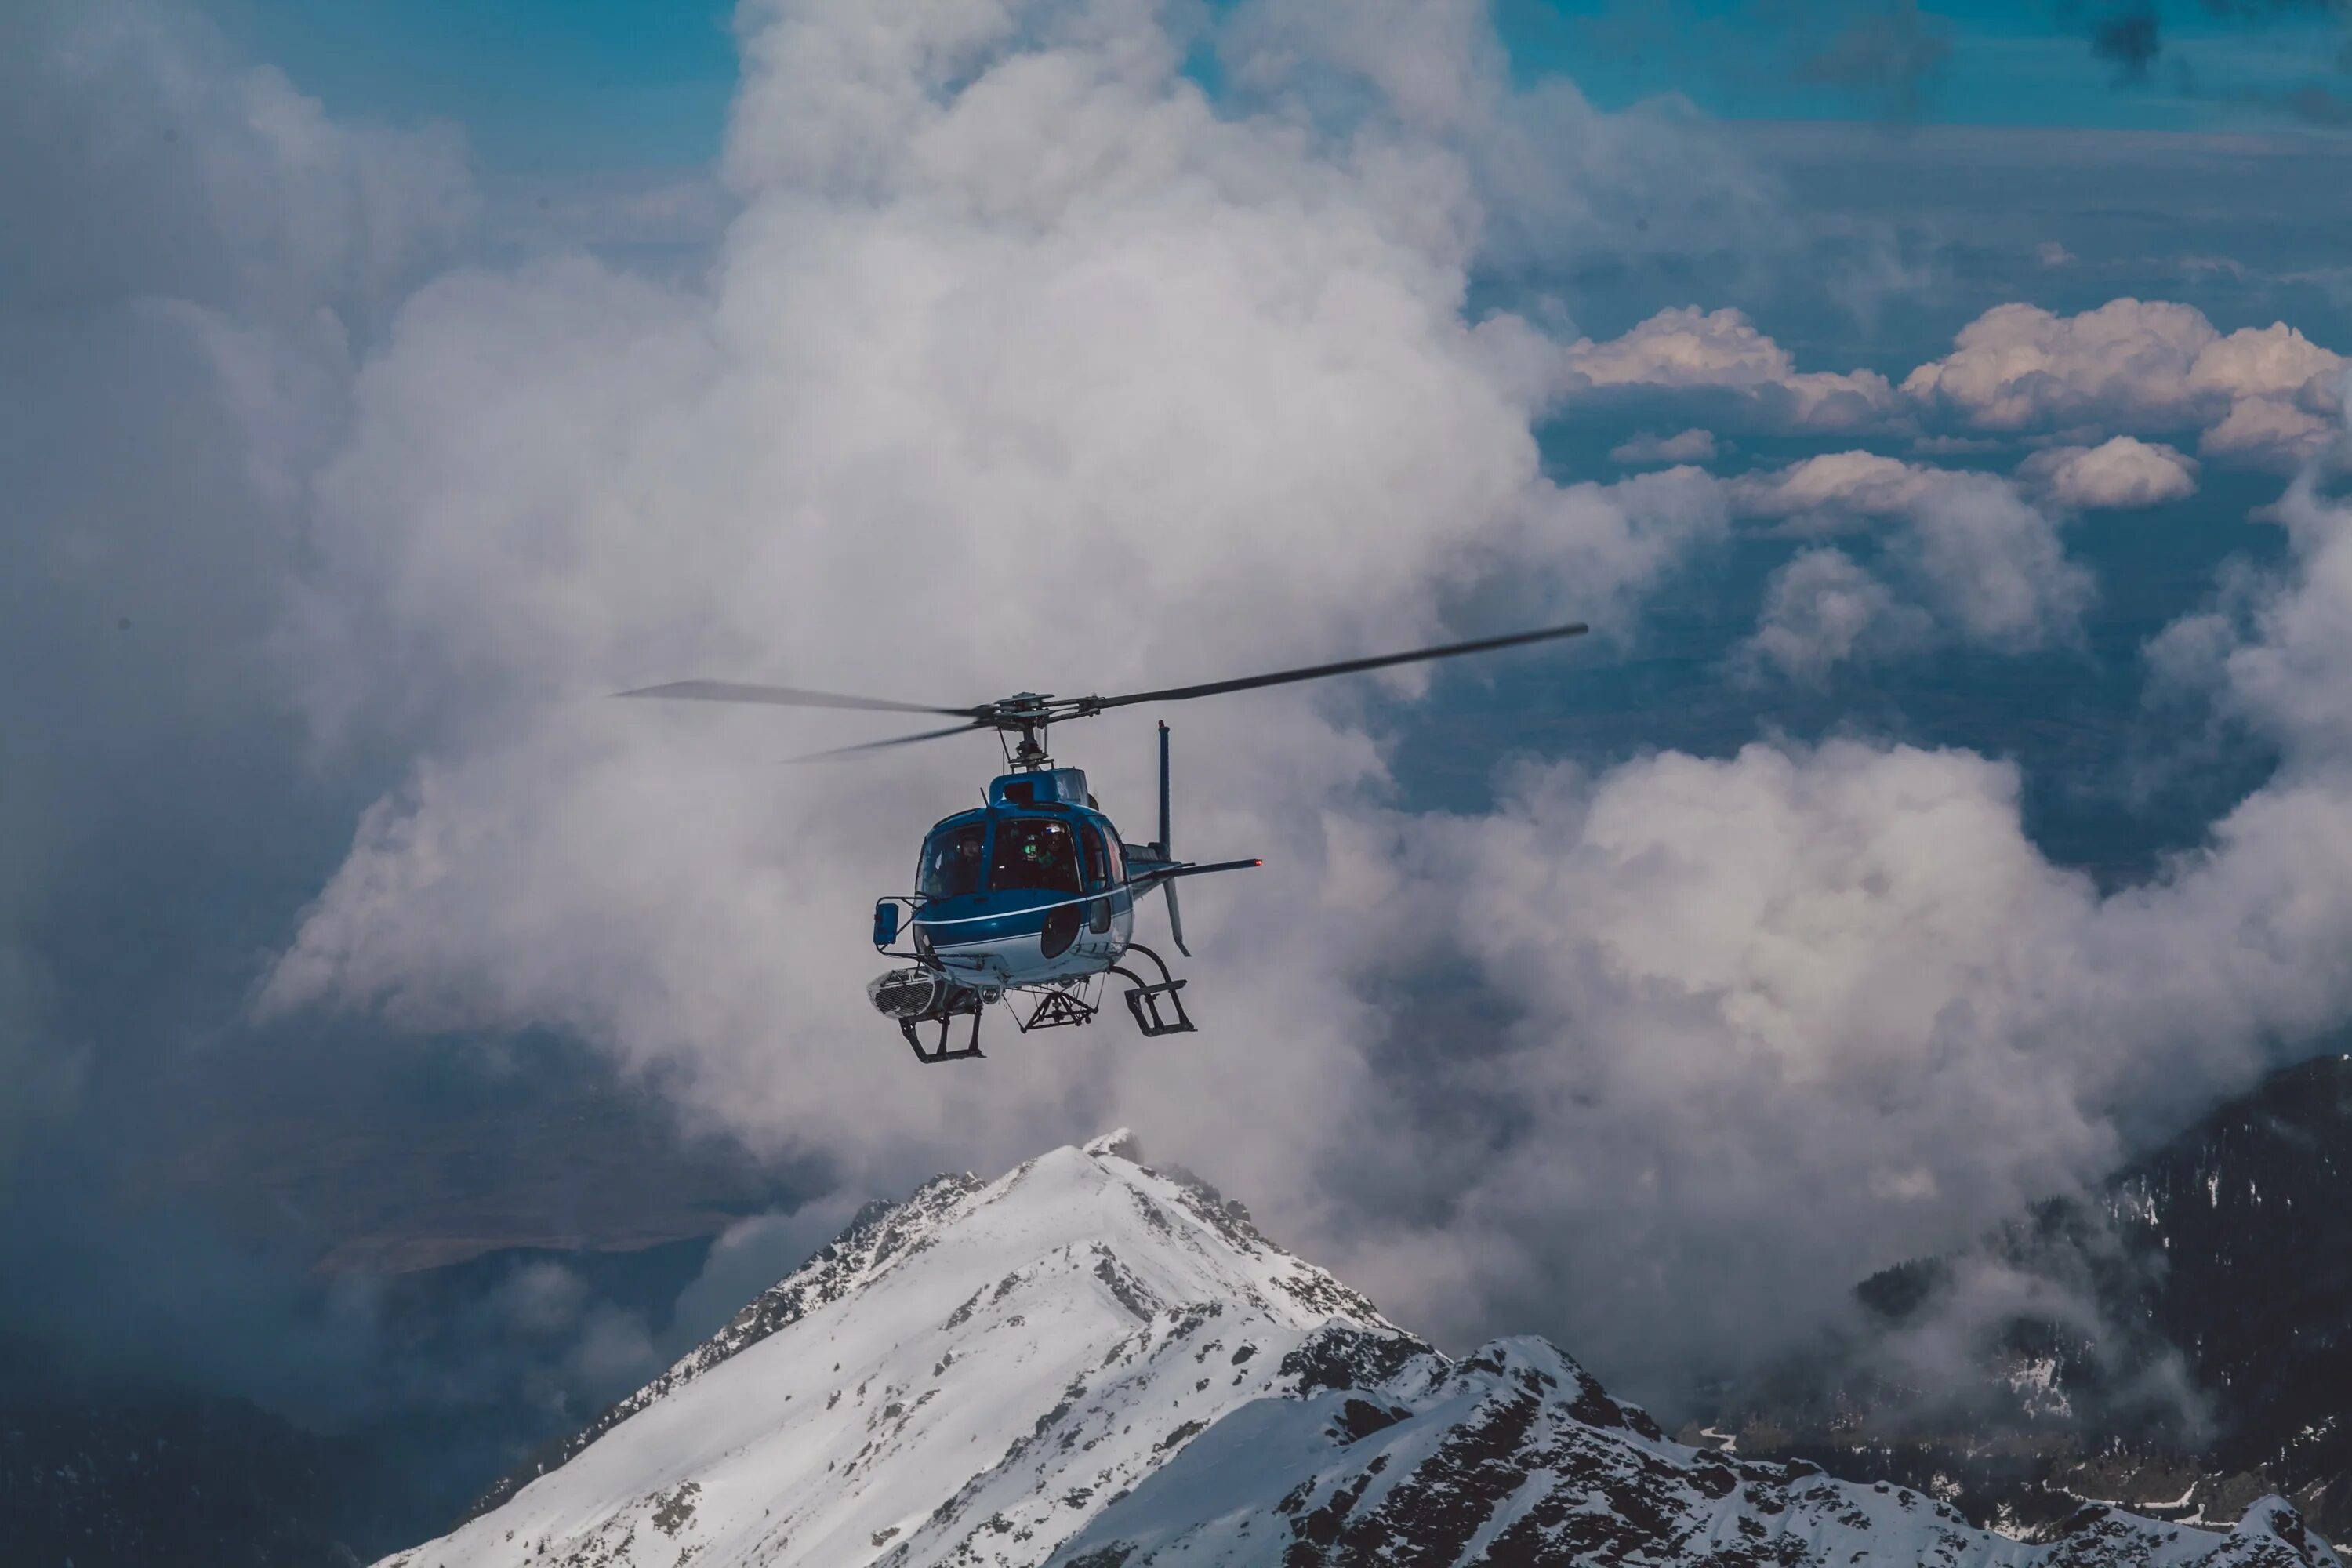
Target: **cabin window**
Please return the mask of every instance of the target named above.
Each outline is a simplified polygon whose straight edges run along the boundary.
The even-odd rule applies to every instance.
[[[1089,823],[1082,830],[1088,885],[1098,889],[1108,886],[1111,880],[1109,866],[1103,836],[1099,828]]]
[[[1082,891],[1076,840],[1070,825],[1059,820],[1032,817],[1000,817],[989,882],[991,891],[1035,890],[1076,895]]]
[[[1105,834],[1108,868],[1110,883],[1115,886],[1124,885],[1127,875],[1123,857],[1123,846],[1115,829]]]
[[[985,824],[977,822],[934,835],[925,847],[918,891],[926,899],[946,899],[977,892],[981,886],[986,832]]]

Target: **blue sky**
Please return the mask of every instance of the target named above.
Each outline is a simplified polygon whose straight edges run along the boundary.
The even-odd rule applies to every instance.
[[[500,173],[558,173],[700,163],[715,155],[737,76],[730,5],[698,0],[345,0],[322,5],[298,0],[230,0],[220,19],[253,57],[274,63],[336,112],[403,123],[436,117],[462,123],[484,164]]]
[[[1521,80],[1565,72],[1601,106],[1613,110],[1660,93],[1680,93],[1715,117],[1801,120],[1888,119],[1930,123],[2172,131],[2268,131],[2304,123],[2282,105],[2294,93],[2340,83],[2341,26],[2318,4],[2236,20],[2178,0],[2154,8],[2162,50],[2137,79],[2089,47],[2094,29],[2133,7],[2088,0],[1954,0],[1917,8],[1741,0],[1496,0],[1495,18]],[[436,117],[463,123],[484,166],[499,174],[544,174],[699,164],[716,154],[736,78],[730,5],[710,0],[341,0],[326,6],[292,0],[229,0],[221,19],[255,57],[274,61],[337,112],[404,123]],[[1882,67],[1905,79],[1898,89],[1877,78]],[[1839,40],[1875,39],[1858,55]]]
[[[1772,5],[1701,0],[1638,7],[1604,0],[1501,0],[1496,15],[1521,72],[1566,69],[1603,106],[1616,108],[1651,93],[1678,90],[1717,117],[1836,119],[1893,115],[1927,122],[2154,130],[2273,129],[2287,117],[2264,101],[2329,78],[2339,30],[2317,7],[2280,7],[2277,16],[2231,21],[2194,4],[2149,6],[2159,50],[2142,73],[2129,72],[2091,48],[2092,35],[2139,8],[2089,0],[1981,0],[1909,6]],[[1871,67],[1907,63],[1917,70],[1916,95],[1895,101],[1863,80]]]

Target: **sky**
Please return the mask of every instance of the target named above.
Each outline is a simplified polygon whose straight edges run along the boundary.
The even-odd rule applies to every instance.
[[[1717,118],[1822,120],[2182,132],[2262,131],[2332,117],[2323,96],[2341,90],[2339,13],[2328,4],[2103,4],[2013,0],[1927,6],[1681,0],[1665,7],[1589,0],[1501,0],[1490,18],[1516,81],[1567,75],[1598,105],[1615,111],[1657,95],[1678,95]],[[737,74],[729,5],[599,0],[593,4],[401,5],[368,0],[324,8],[279,0],[238,0],[217,8],[218,19],[254,56],[278,63],[338,111],[394,121],[443,117],[463,123],[479,157],[507,171],[545,173],[706,164],[718,152]],[[1194,73],[1213,81],[1213,63],[1200,59]]]
[[[944,1167],[988,1171],[1118,1124],[1247,1201],[1266,1228],[1444,1342],[1543,1331],[1638,1398],[1758,1364],[1838,1322],[1853,1280],[2084,1184],[2352,1023],[2352,536],[2342,434],[2352,310],[2339,7],[1917,6],[970,3],[310,7],[233,0],[213,8],[35,4],[1,22],[0,472],[0,1238],[17,1292],[0,1328],[245,1394],[320,1421],[383,1393],[381,1269],[505,1243],[632,1245],[741,1226],[691,1296],[708,1310],[857,1205]],[[950,742],[841,770],[786,759],[872,732],[838,715],[664,711],[604,693],[701,675],[932,700],[1167,685],[1577,617],[1596,633],[1573,647],[1172,711],[1184,851],[1268,860],[1187,900],[1198,1037],[1007,1042],[980,1070],[919,1070],[864,1002],[869,900],[900,883],[922,826],[971,799],[993,755]],[[1152,719],[1138,711],[1055,739],[1131,823],[1149,809]],[[658,1326],[619,1336],[583,1289],[552,1291],[582,1377],[622,1386],[659,1362]]]

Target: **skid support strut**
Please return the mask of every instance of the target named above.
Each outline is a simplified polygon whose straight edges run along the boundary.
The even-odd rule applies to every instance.
[[[1015,1016],[1016,1026],[1024,1033],[1056,1026],[1082,1026],[1092,1021],[1098,1009],[1067,991],[1055,989],[1045,993],[1025,1022]]]
[[[1188,982],[1173,977],[1158,953],[1139,943],[1130,943],[1128,952],[1143,953],[1158,970],[1161,978],[1155,984],[1122,966],[1111,966],[1108,973],[1118,974],[1132,983],[1125,999],[1140,1032],[1148,1037],[1195,1030],[1179,994]]]

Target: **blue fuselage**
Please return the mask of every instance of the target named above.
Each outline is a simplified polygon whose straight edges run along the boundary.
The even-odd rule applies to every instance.
[[[1132,937],[1134,894],[1127,880],[1124,847],[1110,819],[1092,806],[1052,801],[1037,804],[998,804],[943,819],[927,836],[918,868],[914,939],[918,952],[967,984],[993,987],[1049,984],[1098,973],[1119,960]]]

